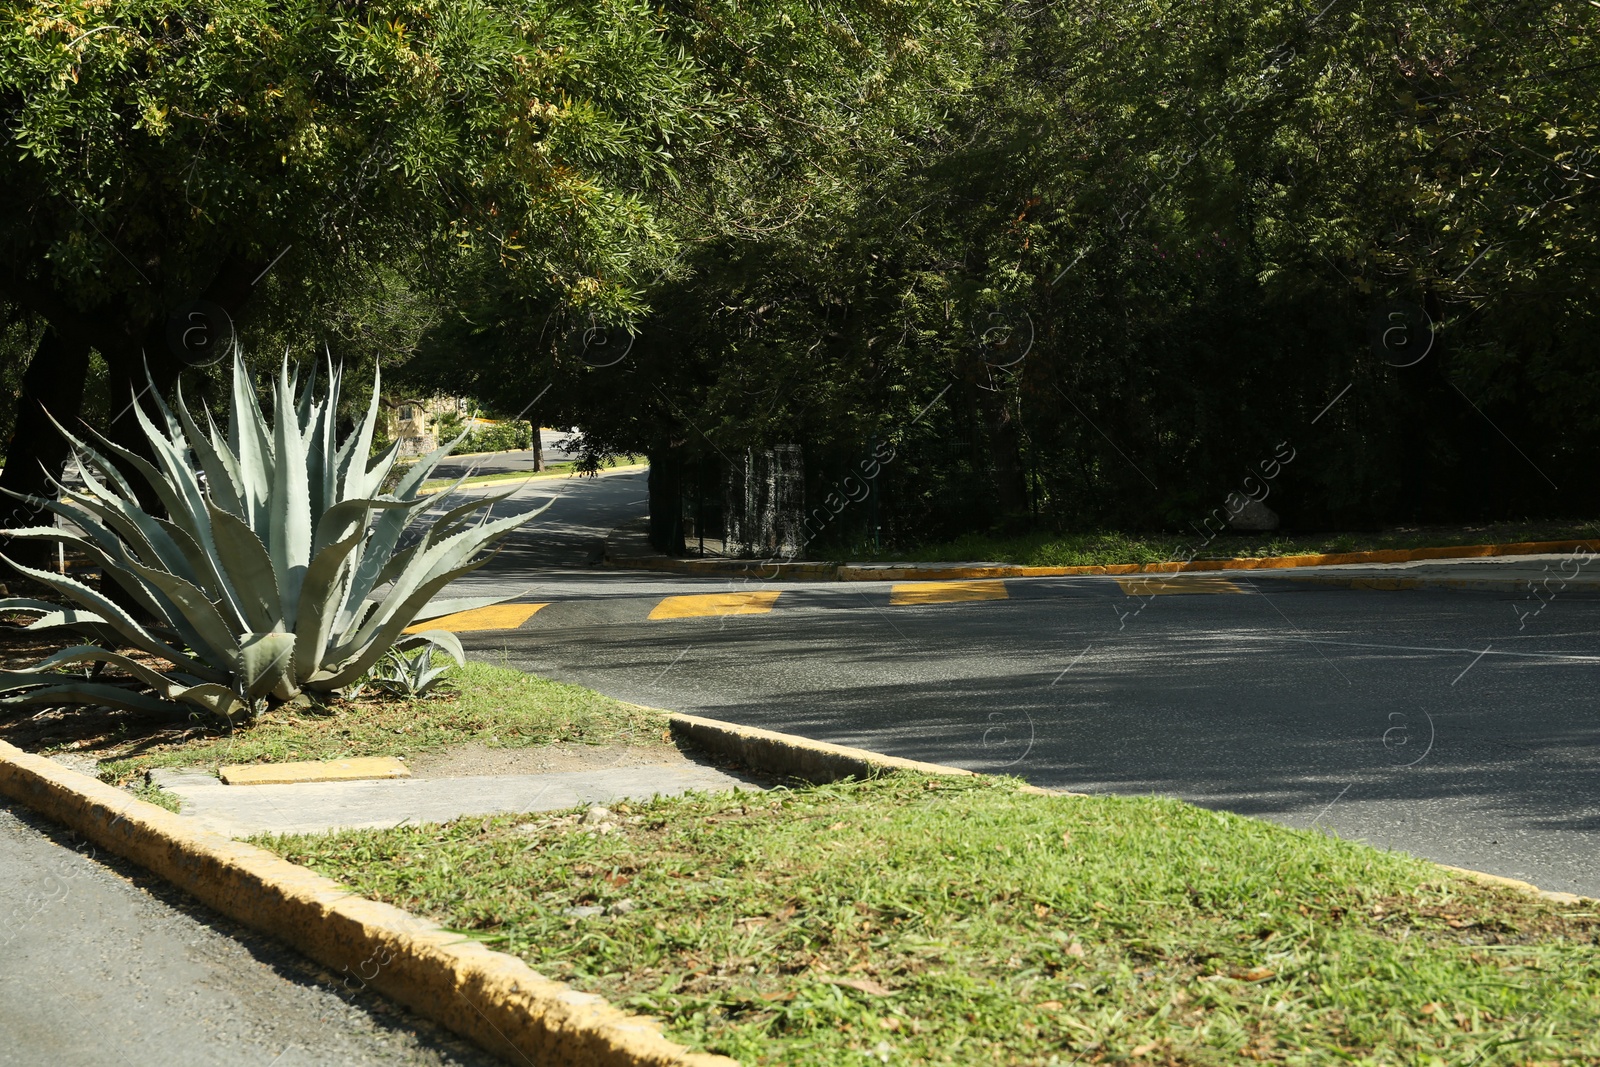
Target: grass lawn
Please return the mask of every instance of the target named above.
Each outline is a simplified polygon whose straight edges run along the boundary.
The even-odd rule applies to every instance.
[[[1018,793],[1012,781],[899,776],[799,790],[666,799],[615,809],[617,832],[597,834],[573,813],[463,819],[452,824],[265,840],[267,846],[371,896],[426,915],[628,1009],[662,1018],[674,1039],[756,1064],[946,1063],[961,1064],[1393,1064],[1401,1066],[1600,1063],[1600,919],[1591,905],[1555,905],[1472,883],[1402,855],[1164,799],[1039,797]],[[580,918],[566,909],[626,901],[633,909]]]
[[[1180,552],[1205,540],[1200,534],[1136,534],[1118,531],[1069,533],[1034,533],[1009,537],[970,534],[953,541],[903,550],[866,553],[865,561],[942,562],[982,561],[1037,566],[1092,566],[1157,563],[1173,559]],[[1600,538],[1600,522],[1505,523],[1443,527],[1402,527],[1376,533],[1292,534],[1278,532],[1258,534],[1230,533],[1216,537],[1196,559],[1250,558],[1484,544]]]
[[[471,660],[464,669],[452,668],[453,689],[416,701],[369,693],[356,700],[338,700],[325,712],[284,706],[265,715],[250,727],[231,733],[213,727],[183,726],[97,709],[61,709],[37,717],[27,712],[0,720],[0,739],[43,754],[65,751],[100,759],[101,777],[120,784],[152,767],[179,766],[215,767],[221,764],[331,759],[352,756],[408,755],[445,746],[469,744],[513,748],[532,747],[558,741],[595,745],[665,746],[663,716],[590,690]]]

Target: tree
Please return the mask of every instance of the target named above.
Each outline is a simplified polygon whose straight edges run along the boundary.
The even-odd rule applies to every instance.
[[[686,95],[685,65],[662,40],[649,7],[639,2],[592,9],[542,0],[385,0],[357,5],[328,0],[211,0],[207,2],[39,0],[12,4],[0,29],[0,96],[7,122],[0,188],[9,208],[0,224],[0,296],[43,324],[24,382],[0,488],[40,493],[67,455],[43,412],[67,421],[77,413],[91,349],[109,368],[113,396],[127,397],[149,369],[157,389],[168,390],[182,366],[214,362],[266,279],[314,301],[325,285],[374,260],[414,268],[412,286],[432,287],[463,257],[492,265],[515,285],[562,293],[577,307],[625,305],[636,284],[632,263],[640,247],[660,241],[659,229],[638,192],[667,173],[675,141],[703,121]],[[138,447],[131,415],[111,419],[111,435]]]

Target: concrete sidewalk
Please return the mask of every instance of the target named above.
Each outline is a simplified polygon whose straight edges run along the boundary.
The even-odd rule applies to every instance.
[[[209,772],[197,770],[152,770],[148,780],[180,798],[183,816],[193,818],[198,827],[237,838],[266,833],[317,833],[341,829],[386,828],[406,823],[436,823],[471,815],[558,810],[588,804],[601,804],[702,791],[767,789],[766,783],[708,766],[660,764],[563,773],[305,783],[285,785],[225,785]]]

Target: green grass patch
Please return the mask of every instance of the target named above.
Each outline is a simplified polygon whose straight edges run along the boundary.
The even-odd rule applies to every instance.
[[[1171,560],[1204,540],[1201,534],[1139,534],[1120,531],[1093,531],[1070,533],[1034,533],[1005,537],[972,533],[956,540],[909,549],[868,553],[865,558],[874,561],[939,562],[981,561],[1036,566],[1099,566],[1155,563]],[[1557,523],[1505,523],[1444,527],[1405,527],[1373,533],[1289,534],[1277,532],[1260,534],[1228,533],[1217,536],[1195,559],[1254,558],[1503,543],[1600,539],[1600,521]]]
[[[140,785],[132,790],[133,794],[139,799],[159,806],[174,813],[180,813],[181,803],[178,797],[159,786],[152,783],[146,783]]]
[[[1468,882],[1407,856],[1164,799],[1022,795],[1009,780],[896,777],[800,790],[675,798],[616,808],[617,832],[599,835],[572,813],[463,819],[452,824],[264,840],[265,845],[377,899],[420,913],[630,1010],[660,1017],[675,1040],[758,1064],[926,1063],[1063,1065],[1072,1063],[1472,1065],[1600,1062],[1600,921],[1593,910],[1545,903]],[[633,909],[580,918],[568,908],[614,906],[627,899]]]
[[[454,688],[414,701],[369,693],[357,700],[340,700],[325,709],[283,707],[269,713],[250,726],[230,733],[207,729],[188,730],[178,740],[163,734],[123,741],[111,736],[86,747],[101,758],[101,777],[122,782],[152,767],[190,766],[334,759],[355,756],[407,755],[442,746],[477,743],[491,747],[530,747],[559,741],[601,745],[663,745],[664,720],[659,713],[617,701],[584,687],[552,681],[504,667],[469,660],[465,668],[454,668],[448,677]]]

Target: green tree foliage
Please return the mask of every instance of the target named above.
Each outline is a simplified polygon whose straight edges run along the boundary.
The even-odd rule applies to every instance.
[[[664,43],[647,4],[590,6],[531,0],[405,0],[354,5],[331,0],[171,2],[165,0],[41,0],[8,4],[0,24],[0,94],[7,125],[0,185],[9,207],[0,224],[0,296],[47,324],[22,401],[5,481],[11,489],[39,489],[38,452],[50,436],[36,409],[40,402],[65,419],[77,413],[82,368],[92,348],[103,357],[122,396],[148,363],[159,388],[169,388],[183,362],[210,362],[228,317],[238,319],[269,273],[279,290],[276,306],[317,301],[382,265],[409,273],[404,289],[427,288],[462,258],[488,263],[523,287],[562,293],[578,307],[628,305],[637,286],[636,263],[647,261],[663,237],[639,191],[668,176],[674,142],[701,124],[680,57]],[[138,439],[126,417],[112,434]]]
[[[884,92],[866,102],[849,76],[814,88],[806,126],[771,122],[768,144],[793,144],[808,176],[792,183],[781,165],[721,169],[715,192],[674,202],[689,242],[680,271],[659,281],[627,362],[575,375],[606,398],[575,413],[597,448],[724,459],[749,446],[804,442],[815,496],[879,440],[896,446],[878,484],[889,534],[906,540],[952,534],[1037,510],[1047,522],[1182,527],[1201,522],[1265,464],[1277,464],[1271,505],[1301,527],[1592,510],[1597,502],[1585,470],[1598,458],[1593,164],[1599,10],[1589,4],[1314,4],[1255,0],[1203,7],[1127,1],[1086,6],[1020,2],[922,25],[923,62],[894,79],[861,67]],[[843,541],[860,534],[869,510],[856,507],[828,532]],[[892,53],[895,35],[873,26],[879,57]]]

